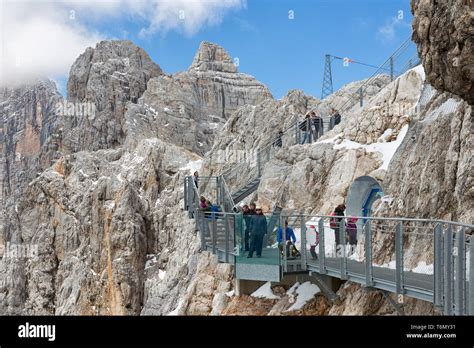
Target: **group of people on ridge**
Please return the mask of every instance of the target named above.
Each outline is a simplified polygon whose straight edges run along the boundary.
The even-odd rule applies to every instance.
[[[319,138],[324,134],[324,121],[321,116],[317,115],[315,111],[309,111],[305,116],[303,120],[297,124],[298,129],[303,133],[303,137],[300,144],[310,143],[317,140]],[[329,122],[329,130],[333,129],[335,126],[341,122],[341,117],[339,113],[335,108],[331,108],[331,115]],[[273,142],[273,146],[282,148],[283,143],[282,138],[284,134],[280,129],[276,138]]]
[[[299,128],[303,133],[303,138],[301,144],[309,143],[317,139],[324,134],[324,123],[322,118],[313,111],[311,111],[305,115],[305,119],[299,124]]]
[[[310,143],[317,140],[319,138],[324,134],[324,123],[323,118],[315,113],[315,111],[311,111],[306,114],[304,120],[300,122],[298,127],[303,133],[303,137],[300,144]],[[329,131],[341,122],[341,117],[339,113],[332,107],[331,112],[332,116],[330,117],[329,126]]]

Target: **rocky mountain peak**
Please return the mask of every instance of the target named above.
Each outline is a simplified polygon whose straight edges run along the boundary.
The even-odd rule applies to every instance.
[[[132,42],[127,40],[111,40],[98,42],[95,48],[87,48],[84,53],[79,56],[71,67],[70,76],[68,83],[68,98],[83,100],[86,96],[91,97],[96,94],[98,89],[103,89],[104,79],[108,80],[105,86],[108,87],[111,83],[120,85],[120,89],[126,89],[130,97],[134,96],[138,98],[146,88],[146,83],[149,78],[161,75],[163,74],[161,68],[155,63],[154,63],[146,52]],[[98,108],[103,103],[108,104],[107,100],[99,100]],[[97,85],[91,82],[95,82],[95,78],[99,79]],[[132,81],[127,81],[130,76]]]
[[[191,70],[194,69],[202,71],[209,71],[207,70],[223,72],[235,73],[237,72],[237,68],[232,59],[226,50],[222,47],[216,44],[209,42],[203,41],[200,45],[198,50],[189,69]]]

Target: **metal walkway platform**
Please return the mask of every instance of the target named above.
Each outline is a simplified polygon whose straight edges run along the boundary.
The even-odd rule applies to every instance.
[[[356,255],[347,252],[347,245],[339,250],[333,239],[338,235],[339,240],[346,240],[347,216],[340,217],[335,229],[331,222],[332,216],[318,215],[314,216],[282,214],[281,208],[276,207],[272,214],[267,215],[267,231],[263,243],[263,250],[261,258],[248,259],[244,250],[245,222],[241,213],[235,211],[232,196],[223,179],[215,181],[217,185],[216,196],[223,212],[213,213],[200,211],[197,205],[199,194],[194,185],[192,177],[187,177],[185,185],[185,208],[196,221],[196,226],[201,238],[201,248],[217,255],[219,261],[234,264],[236,278],[241,279],[269,281],[279,281],[284,274],[308,272],[358,283],[365,287],[378,289],[401,296],[406,296],[430,302],[449,315],[474,315],[474,270],[474,236],[474,225],[450,221],[407,218],[358,217],[357,236],[359,250]],[[277,239],[277,229],[284,225],[285,219],[289,221],[297,232],[300,245],[300,254],[295,257],[289,257]],[[390,264],[379,265],[375,260],[381,257]],[[412,247],[421,246],[420,252]],[[286,240],[285,230],[281,240]],[[313,237],[318,234],[317,243]]]

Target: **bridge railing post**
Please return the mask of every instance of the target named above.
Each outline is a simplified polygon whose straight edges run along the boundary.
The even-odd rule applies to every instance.
[[[444,237],[444,315],[451,315],[453,307],[452,300],[452,282],[453,278],[452,269],[452,239],[453,237],[452,226],[449,224],[445,232]]]
[[[399,221],[396,226],[395,239],[396,273],[396,288],[397,294],[404,294],[404,273],[403,250],[403,221]]]
[[[341,245],[340,246],[340,261],[341,279],[347,279],[347,259],[346,246],[345,225],[345,219],[343,216],[341,219],[340,217],[339,228],[339,240]]]
[[[228,214],[224,213],[225,234],[225,262],[228,263],[229,263],[229,235],[230,237],[229,229],[229,225]]]
[[[464,315],[464,286],[466,278],[465,261],[466,263],[465,254],[465,232],[463,227],[456,234],[456,250],[457,248],[456,257],[455,280],[454,296],[455,298],[455,315]]]
[[[301,140],[300,133],[301,135],[300,131],[300,128],[298,122],[298,120],[296,120],[295,127],[295,144],[300,144]]]
[[[211,231],[212,249],[212,253],[215,254],[216,254],[217,250],[217,225],[216,220],[214,216],[213,217],[211,212]]]
[[[319,256],[318,254],[319,262],[319,273],[322,274],[326,274],[325,263],[325,233],[324,222],[324,218],[321,217],[318,223],[319,241]]]
[[[366,282],[366,286],[369,287],[373,286],[373,268],[372,263],[373,265],[372,252],[372,240],[371,225],[371,221],[370,219],[366,221],[365,226],[365,262]]]
[[[307,124],[306,126],[307,128],[308,133],[309,131],[308,137],[309,135],[309,143],[311,144],[313,141],[313,134],[312,130],[311,119],[309,118],[306,119]]]
[[[474,247],[473,249],[474,240],[472,236],[472,234],[469,238],[469,264],[470,268],[469,277],[469,295],[468,302],[469,310],[468,314],[472,316],[474,316]]]
[[[442,258],[443,254],[442,247],[442,227],[439,223],[435,226],[434,235],[434,295],[434,306],[442,306],[443,298],[443,275]]]
[[[280,227],[282,231],[282,240],[281,245],[282,243],[283,261],[283,268],[284,272],[287,272],[288,271],[287,262],[287,249],[286,234],[285,221],[285,217],[282,215],[281,214],[279,219],[280,221]]]
[[[206,226],[207,222],[205,220],[203,216],[203,213],[198,211],[196,215],[198,221],[197,221],[199,228],[200,237],[201,241],[201,249],[202,251],[206,250],[205,237],[207,230]]]
[[[301,222],[300,220],[301,242],[301,269],[306,271],[307,267],[307,256],[306,235],[306,225],[304,220],[304,216],[302,213],[300,216]]]

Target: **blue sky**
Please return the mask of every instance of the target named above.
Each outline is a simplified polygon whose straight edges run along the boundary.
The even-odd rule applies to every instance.
[[[309,94],[320,97],[325,53],[350,57],[358,61],[379,65],[411,34],[411,23],[412,17],[408,0],[251,0],[246,4],[248,8],[228,14],[221,25],[205,28],[191,38],[172,31],[164,36],[157,35],[149,40],[141,40],[135,35],[129,35],[130,39],[143,47],[166,72],[172,73],[187,69],[201,40],[211,41],[223,46],[232,56],[239,58],[239,71],[251,74],[268,86],[275,97],[279,98],[284,95],[291,89],[301,89]],[[349,82],[370,76],[375,70],[358,65],[343,66],[342,61],[336,60],[333,64],[333,82],[336,89]],[[399,17],[399,11],[403,11],[403,20],[395,23],[394,19]],[[294,11],[294,19],[288,19],[290,10]],[[129,32],[134,33],[133,27],[126,27]]]
[[[64,14],[71,8],[75,8],[75,21],[85,27],[89,35],[82,45],[67,50],[70,54],[83,51],[85,44],[92,45],[99,38],[129,39],[145,49],[167,74],[187,70],[200,43],[204,40],[214,42],[224,47],[231,55],[239,58],[239,71],[251,74],[268,86],[275,97],[280,98],[291,89],[299,89],[320,98],[325,54],[329,53],[376,65],[381,64],[411,33],[411,14],[408,0],[246,0],[225,0],[231,5],[221,5],[208,11],[220,11],[218,15],[206,12],[206,3],[216,0],[175,0],[171,6],[168,0],[140,0],[133,2],[129,0],[116,0],[128,3],[129,9],[125,9],[125,5],[120,5],[121,10],[107,8],[108,2],[91,3],[85,0],[89,5],[72,7],[66,0],[61,8],[53,8]],[[340,88],[343,84],[370,76],[375,70],[357,65],[343,66],[342,62],[335,60],[333,66],[334,89]],[[168,8],[178,3],[186,15],[198,23],[189,30],[184,30],[179,24],[159,15],[163,7],[152,9],[150,4],[168,1],[166,10],[173,12],[177,8]],[[64,68],[48,75],[60,83],[63,93],[68,69]],[[146,36],[139,33],[153,22],[160,24]],[[57,59],[65,49],[58,46],[55,56],[43,58],[46,62]],[[67,67],[72,64],[73,58],[67,56],[63,65]],[[141,11],[131,7],[138,3],[142,7]],[[19,28],[25,28],[25,22],[23,17]],[[208,22],[218,16],[217,24]],[[81,41],[83,36],[79,37],[68,41]],[[36,41],[48,36],[43,33]],[[291,10],[295,18],[289,19]],[[198,3],[205,3],[200,7],[194,5]],[[83,35],[83,31],[73,35]]]

